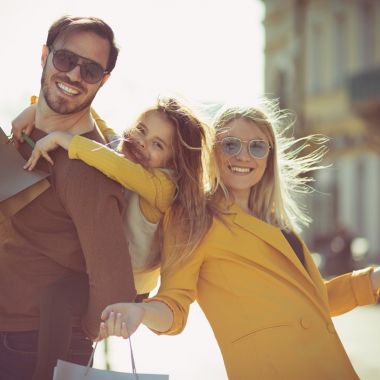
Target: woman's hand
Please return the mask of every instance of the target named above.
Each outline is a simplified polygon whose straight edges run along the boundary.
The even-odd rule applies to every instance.
[[[372,286],[375,291],[379,289],[380,289],[380,267],[376,267],[372,273],[370,274],[371,278]]]
[[[74,136],[64,132],[56,131],[52,132],[38,141],[37,141],[30,157],[26,164],[25,163],[24,168],[30,171],[34,169],[37,163],[41,156],[45,158],[51,165],[55,165],[48,152],[54,150],[59,147],[61,147],[67,150],[71,140]]]
[[[143,304],[129,303],[117,303],[119,304],[108,305],[101,314],[101,318],[104,322],[100,324],[99,340],[106,338],[113,335],[127,338],[135,332],[142,322],[144,317],[145,311]]]
[[[19,114],[12,122],[12,127],[11,132],[16,141],[23,142],[22,134],[30,135],[30,134],[35,126],[35,121],[36,105],[31,105]]]

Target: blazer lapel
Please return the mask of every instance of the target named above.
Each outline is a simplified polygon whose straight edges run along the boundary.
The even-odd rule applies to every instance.
[[[255,217],[244,212],[236,205],[231,205],[230,211],[235,214],[233,218],[234,223],[245,229],[258,237],[277,250],[281,254],[285,256],[293,265],[299,274],[301,274],[319,295],[321,295],[320,290],[313,281],[309,274],[300,261],[282,233],[280,229],[262,221]],[[287,275],[287,280],[290,281],[299,287],[300,287],[298,283]]]

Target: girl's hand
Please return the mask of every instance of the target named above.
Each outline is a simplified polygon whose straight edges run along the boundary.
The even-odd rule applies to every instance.
[[[127,338],[134,333],[142,322],[145,312],[143,304],[129,303],[117,303],[119,304],[108,305],[101,314],[101,318],[104,322],[100,324],[99,340],[106,338],[112,335]]]
[[[23,168],[30,171],[33,170],[41,156],[45,158],[51,165],[55,165],[53,161],[47,152],[54,150],[59,147],[61,147],[67,150],[72,139],[74,136],[68,133],[59,131],[55,131],[50,133],[38,141],[37,142],[29,159]]]
[[[30,171],[33,170],[41,156],[45,158],[51,165],[55,165],[53,161],[47,152],[55,149],[59,147],[59,145],[56,140],[56,135],[54,131],[53,133],[49,134],[38,141],[37,141],[30,157],[26,164],[25,163],[24,168]]]
[[[24,133],[29,136],[35,126],[35,121],[36,105],[31,105],[19,114],[12,122],[12,127],[11,131],[13,136],[16,140],[16,141],[23,142],[22,133]]]

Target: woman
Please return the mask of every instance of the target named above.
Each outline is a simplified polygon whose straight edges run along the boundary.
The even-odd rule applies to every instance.
[[[327,282],[322,279],[307,248],[294,231],[299,224],[307,224],[308,219],[291,196],[294,190],[299,191],[305,187],[307,179],[298,177],[302,173],[313,169],[324,154],[323,146],[300,159],[296,155],[305,147],[310,139],[298,140],[286,139],[279,129],[284,118],[277,113],[277,121],[258,109],[251,107],[233,107],[222,110],[214,124],[216,135],[213,153],[216,159],[214,185],[209,205],[213,220],[210,228],[193,254],[182,257],[174,256],[172,238],[176,230],[169,212],[165,217],[163,271],[159,293],[144,304],[118,304],[108,306],[102,314],[100,336],[117,335],[126,337],[136,329],[141,322],[158,333],[177,334],[184,328],[191,302],[198,301],[212,327],[222,352],[229,379],[332,379],[354,379],[358,378],[336,333],[331,317],[348,311],[357,306],[377,302],[380,284],[380,268],[369,268],[340,276]]]

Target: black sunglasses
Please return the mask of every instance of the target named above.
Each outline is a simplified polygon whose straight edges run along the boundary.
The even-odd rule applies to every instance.
[[[95,62],[91,61],[72,52],[64,49],[55,50],[53,46],[49,47],[53,53],[52,61],[55,68],[62,72],[68,72],[72,70],[77,66],[80,66],[80,71],[82,79],[86,82],[90,84],[94,84],[100,81],[108,72],[103,69],[101,65]],[[81,58],[85,62],[78,63]]]
[[[248,143],[248,149],[249,153],[253,158],[258,159],[264,159],[268,155],[271,148],[268,142],[258,139],[248,140],[250,141],[241,140],[240,138],[234,137],[228,136],[230,137],[224,137],[220,142],[222,146],[223,150],[225,154],[233,156],[237,155],[241,152],[243,143]]]

